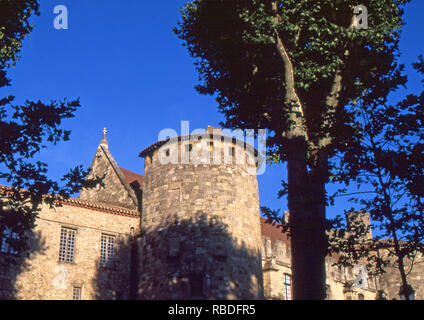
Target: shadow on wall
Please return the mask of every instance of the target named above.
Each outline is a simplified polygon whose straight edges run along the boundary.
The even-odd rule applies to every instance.
[[[101,300],[131,300],[136,299],[137,277],[136,269],[137,257],[137,246],[135,237],[127,238],[121,237],[113,242],[113,250],[110,239],[102,239],[103,243],[101,256],[96,262],[96,272],[93,281],[94,299]]]
[[[242,239],[234,239],[227,231],[225,224],[199,211],[196,218],[181,221],[168,219],[166,223],[150,230],[144,230],[138,235],[128,240],[122,240],[116,243],[113,258],[109,265],[103,261],[97,261],[97,270],[93,285],[97,299],[146,299],[150,300],[161,299],[262,299],[263,295],[260,251],[254,252],[248,249]]]
[[[234,238],[229,232],[227,226],[220,217],[208,215],[198,210],[195,216],[185,220],[179,220],[177,215],[171,215],[163,218],[159,224],[154,228],[143,230],[140,240],[140,263],[139,267],[140,283],[138,293],[139,299],[263,299],[261,258],[260,247],[248,249],[246,239]]]
[[[0,257],[0,300],[12,300],[19,299],[18,293],[23,290],[32,291],[35,295],[37,292],[37,288],[33,288],[34,284],[26,283],[24,288],[22,284],[19,284],[19,275],[28,271],[31,267],[30,263],[34,255],[43,254],[46,249],[45,241],[42,237],[40,232],[33,231],[33,230],[25,232],[25,236],[19,239],[14,239],[19,242],[24,241],[28,244],[28,248],[23,251],[16,249],[9,243],[7,239],[13,238],[13,233],[4,232],[4,230],[0,234],[2,234],[0,248],[1,246]],[[40,299],[41,297],[34,296],[35,299]]]

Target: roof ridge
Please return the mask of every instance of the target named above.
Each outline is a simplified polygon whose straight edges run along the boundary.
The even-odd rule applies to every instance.
[[[138,204],[138,201],[136,196],[133,190],[130,186],[128,182],[126,181],[125,177],[120,169],[120,168],[109,151],[108,148],[101,144],[99,146],[103,151],[112,167],[117,175],[120,181],[128,193],[133,203],[137,208]]]
[[[117,206],[91,201],[86,200],[82,200],[78,198],[70,198],[61,200],[62,203],[68,205],[82,207],[91,209],[97,211],[120,215],[133,216],[139,217],[141,215],[138,211]]]
[[[97,211],[120,215],[139,217],[140,213],[136,210],[134,210],[122,207],[106,204],[93,201],[86,200],[82,200],[78,198],[71,197],[67,199],[57,197],[59,198],[55,201],[62,204],[80,207],[87,208]],[[9,186],[0,185],[0,192],[15,191],[17,189]]]

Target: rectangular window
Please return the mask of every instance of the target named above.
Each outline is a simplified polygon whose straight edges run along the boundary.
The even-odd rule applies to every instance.
[[[203,276],[201,275],[191,275],[190,278],[190,288],[191,298],[194,299],[200,299],[204,298],[203,278]]]
[[[18,253],[17,250],[14,250],[11,245],[10,242],[14,240],[14,239],[18,239],[18,234],[14,232],[12,232],[9,228],[5,228],[2,234],[0,234],[0,251],[1,253],[14,254],[16,255]]]
[[[257,164],[257,160],[253,157],[247,154],[246,155],[246,161],[248,166],[256,166]]]
[[[291,275],[287,274],[284,274],[284,300],[292,300],[291,279]]]
[[[209,151],[213,151],[214,149],[214,143],[212,141],[208,141],[207,143],[207,147],[209,147]]]
[[[115,236],[110,235],[102,234],[101,239],[101,253],[100,262],[102,266],[111,267],[113,262]]]
[[[117,291],[115,291],[115,300],[123,300],[123,291],[119,290]]]
[[[73,263],[74,261],[74,254],[75,242],[76,230],[62,227],[61,231],[60,244],[59,257],[59,261],[67,262],[69,263]]]
[[[73,287],[73,300],[81,300],[81,298],[82,288],[80,287]]]
[[[330,298],[330,286],[328,285],[326,285],[326,293],[325,300],[329,300]]]

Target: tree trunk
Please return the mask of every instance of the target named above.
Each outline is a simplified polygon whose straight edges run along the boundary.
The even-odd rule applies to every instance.
[[[408,283],[407,276],[405,270],[404,259],[404,255],[405,254],[401,253],[399,241],[397,237],[396,233],[394,229],[392,229],[392,233],[394,240],[394,242],[395,252],[398,258],[398,268],[401,278],[402,287],[405,289],[410,288],[410,284]],[[390,211],[391,223],[394,226],[394,222],[393,217],[391,212]],[[410,300],[409,298],[409,294],[405,294],[405,298],[406,300]]]
[[[396,233],[396,227],[395,229],[396,222],[392,211],[390,207],[391,201],[390,195],[386,189],[384,189],[384,194],[386,202],[386,207],[385,216],[389,219],[391,227],[390,230],[393,236],[394,248],[396,255],[398,259],[398,268],[401,278],[402,288],[406,289],[411,287],[407,279],[407,275],[405,269],[404,260],[405,256],[400,247],[400,242]],[[384,185],[383,180],[381,174],[379,174],[379,180],[381,185]],[[405,299],[410,300],[408,294],[405,294]]]
[[[290,214],[289,219],[291,242],[293,287],[293,298],[296,300],[325,300],[325,259],[326,249],[325,222],[325,184],[321,181],[316,181],[313,174],[307,172],[307,149],[304,141],[293,141],[293,144],[288,161],[288,206]]]
[[[323,168],[327,168],[327,157],[322,157],[317,163],[318,171],[308,174],[308,134],[303,107],[295,88],[294,73],[293,65],[277,29],[275,30],[276,49],[283,63],[284,69],[284,83],[285,91],[284,106],[290,108],[288,119],[289,127],[285,135],[289,142],[287,155],[288,171],[288,206],[290,214],[289,220],[291,239],[293,290],[294,300],[323,300],[325,296],[325,254],[327,250],[327,246],[325,231],[325,180],[320,179],[321,175],[325,171],[320,169],[320,165],[324,164]],[[332,89],[331,98],[328,102],[331,106],[330,112],[334,111],[338,103],[337,95],[340,88],[341,77],[338,72],[335,77],[335,83]],[[273,0],[271,4],[275,15],[274,18],[276,25],[282,20],[278,10],[278,2]],[[329,144],[332,140],[326,139],[325,144]]]

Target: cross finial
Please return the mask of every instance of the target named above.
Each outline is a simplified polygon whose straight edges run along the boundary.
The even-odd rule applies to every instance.
[[[108,143],[106,139],[107,129],[105,128],[104,127],[102,131],[103,133],[103,137],[101,141],[101,144],[107,146],[108,144]]]

